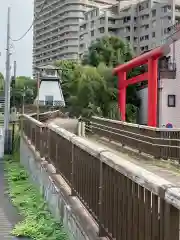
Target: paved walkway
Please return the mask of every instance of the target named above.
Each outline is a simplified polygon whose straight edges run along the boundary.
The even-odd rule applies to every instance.
[[[117,144],[104,139],[97,136],[91,136],[86,138],[90,139],[89,140],[94,142],[100,146],[100,147],[104,147],[110,151],[118,155],[119,157],[131,162],[135,163],[136,165],[140,166],[149,171],[165,179],[173,184],[180,186],[180,164],[179,167],[174,166],[169,162],[159,160],[155,160],[151,158],[144,157],[135,153],[133,155],[133,151],[127,150],[123,152],[123,150],[121,146]]]
[[[26,238],[18,238],[11,236],[11,232],[13,228],[14,225],[19,222],[21,218],[18,213],[16,209],[16,208],[13,207],[7,193],[5,192],[7,191],[6,186],[6,182],[4,176],[4,165],[3,160],[0,160],[0,240],[29,240]]]
[[[179,163],[179,168],[174,166],[167,161],[155,160],[149,157],[145,157],[133,152],[134,151],[128,150],[124,150],[121,146],[120,144],[108,141],[106,138],[106,140],[97,136],[91,136],[93,135],[85,137],[102,147],[105,147],[116,154],[121,158],[126,159],[126,160],[134,163],[139,166],[140,166],[149,171],[163,178],[164,178],[173,184],[180,186],[180,165]],[[71,132],[76,134],[77,132],[78,119],[67,119],[58,118],[48,121],[51,122]]]
[[[53,123],[57,125],[62,128],[66,129],[66,130],[71,132],[75,134],[77,134],[78,124],[78,119],[62,118],[56,118],[54,119],[52,121],[52,118],[49,122],[48,120],[47,123]]]

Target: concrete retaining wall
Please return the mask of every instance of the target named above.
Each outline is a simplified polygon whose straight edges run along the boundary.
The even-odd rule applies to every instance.
[[[20,159],[21,163],[26,169],[29,173],[33,182],[40,190],[49,206],[50,211],[56,219],[62,221],[64,226],[69,234],[69,240],[95,240],[102,239],[97,236],[98,228],[95,223],[90,217],[80,203],[75,197],[71,197],[69,193],[68,188],[62,180],[61,176],[57,175],[55,170],[52,165],[49,164],[38,156],[33,150],[33,146],[31,146],[25,138],[21,138],[20,151]],[[56,181],[53,180],[56,179]],[[59,182],[59,184],[56,183]]]

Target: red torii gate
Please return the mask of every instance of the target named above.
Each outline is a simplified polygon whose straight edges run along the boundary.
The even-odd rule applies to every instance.
[[[121,115],[121,120],[124,121],[127,119],[125,118],[126,112],[126,89],[128,85],[133,84],[147,80],[148,82],[148,126],[156,127],[157,125],[157,98],[158,80],[157,82],[158,76],[158,59],[164,55],[165,53],[165,49],[167,53],[167,49],[163,47],[159,47],[135,58],[124,64],[122,64],[117,67],[113,69],[113,74],[117,74],[118,76],[119,100],[118,98],[118,102],[119,108]],[[149,65],[148,66],[148,71],[145,73],[139,75],[130,79],[127,79],[127,71],[132,69],[132,68],[140,66],[145,64]],[[168,47],[168,51],[169,53],[169,49]]]

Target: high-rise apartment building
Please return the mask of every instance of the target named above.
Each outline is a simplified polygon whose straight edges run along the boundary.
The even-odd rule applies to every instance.
[[[178,0],[166,1],[162,0],[157,1],[153,0],[141,0],[137,1],[126,2],[126,6],[120,2],[111,7],[102,9],[97,8],[90,10],[84,14],[84,20],[80,22],[79,29],[79,56],[82,57],[82,55],[86,53],[90,44],[94,41],[104,36],[112,35],[120,37],[130,43],[133,47],[135,52],[139,54],[143,52],[154,48],[162,43],[171,33],[172,27],[175,23],[180,21],[180,4]]]
[[[106,6],[110,6],[118,1],[114,0],[56,0],[46,1],[42,11],[44,0],[35,0],[34,5],[35,20],[34,25],[33,48],[33,68],[53,63],[55,60],[64,59],[77,59],[78,55],[79,38],[78,30],[79,32],[79,20],[84,19],[84,12],[97,6],[101,7]]]

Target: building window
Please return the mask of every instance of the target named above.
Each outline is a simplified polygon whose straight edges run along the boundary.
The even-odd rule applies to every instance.
[[[147,20],[149,17],[149,15],[147,14],[140,16],[140,19],[143,20]]]
[[[115,19],[108,19],[108,23],[111,24],[115,24]]]
[[[131,17],[129,16],[125,17],[124,16],[123,23],[128,23],[131,19]]]
[[[137,37],[134,37],[134,42],[137,43],[138,39]]]
[[[169,27],[164,29],[164,34],[170,34],[171,30],[171,28]]]
[[[141,11],[147,8],[148,8],[148,3],[143,3],[139,5],[139,11]]]
[[[91,28],[95,27],[94,26],[94,21],[92,21],[91,24]]]
[[[106,32],[105,31],[104,27],[100,27],[102,28],[99,28],[99,32],[102,33]]]
[[[156,25],[156,20],[152,21],[152,27],[155,27]]]
[[[130,32],[131,28],[130,30],[130,26],[126,27],[125,26],[124,31],[127,32],[125,33]]]
[[[154,39],[155,35],[155,32],[152,32],[152,36]]]
[[[152,17],[155,17],[156,15],[156,9],[152,10]]]
[[[145,51],[148,51],[149,49],[148,45],[147,44],[144,48]]]
[[[104,24],[105,20],[105,18],[100,18],[100,24]]]
[[[94,31],[95,30],[91,31],[91,35],[93,38],[94,34]]]
[[[168,107],[175,107],[176,105],[176,95],[168,95]]]
[[[53,105],[54,97],[52,96],[45,96],[45,105]]]
[[[162,12],[164,12],[165,13],[170,11],[171,10],[171,6],[169,5],[165,5],[167,6],[162,7]]]
[[[83,40],[84,39],[84,35],[80,35],[80,40]]]

